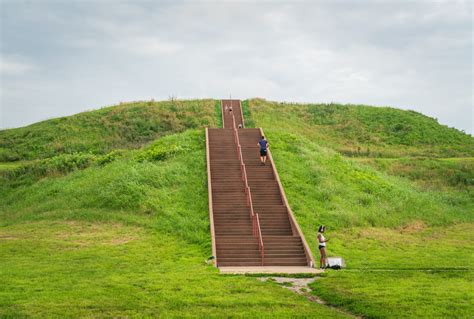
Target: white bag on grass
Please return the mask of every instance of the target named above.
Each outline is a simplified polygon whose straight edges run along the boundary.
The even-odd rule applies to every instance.
[[[327,260],[328,264],[328,268],[336,269],[340,269],[346,266],[343,258],[341,257],[328,257]]]

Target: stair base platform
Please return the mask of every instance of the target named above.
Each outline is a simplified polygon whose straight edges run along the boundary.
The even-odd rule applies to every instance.
[[[301,266],[239,266],[227,266],[225,267],[219,267],[220,273],[223,274],[316,274],[323,273],[324,270],[313,268]]]

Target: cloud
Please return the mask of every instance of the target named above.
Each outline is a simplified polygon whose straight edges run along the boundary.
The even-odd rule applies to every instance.
[[[156,57],[160,55],[166,55],[175,54],[182,49],[182,45],[161,39],[162,38],[151,36],[139,36],[141,37],[130,39],[125,42],[120,42],[116,44],[117,48],[122,50],[126,50],[138,55],[152,56]]]
[[[109,2],[68,2],[44,1],[40,4],[6,1],[2,11],[2,55],[23,58],[9,61],[23,66],[8,66],[10,73],[2,72],[2,97],[5,126],[17,126],[48,117],[69,114],[122,101],[146,98],[165,99],[171,95],[189,98],[234,96],[242,98],[261,96],[269,99],[290,101],[360,103],[413,109],[438,118],[442,123],[472,132],[472,4],[468,1],[368,1],[359,2],[342,1],[248,2],[225,1],[220,3],[184,1],[154,3],[145,1],[120,2],[111,6]],[[32,115],[28,120],[14,111],[19,109]],[[32,70],[48,70],[41,73]]]
[[[33,70],[35,68],[31,64],[21,61],[21,59],[2,56],[0,56],[0,74],[1,76],[12,75],[23,75],[29,71]]]

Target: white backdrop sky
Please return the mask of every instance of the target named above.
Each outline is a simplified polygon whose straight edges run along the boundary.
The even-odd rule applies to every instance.
[[[231,92],[234,98],[263,97],[270,100],[308,102],[333,102],[389,106],[416,110],[438,119],[442,123],[473,134],[473,6],[471,1],[260,1],[47,1],[0,0],[0,76],[0,128],[21,126],[49,118],[66,115],[130,100],[181,98],[227,98]]]

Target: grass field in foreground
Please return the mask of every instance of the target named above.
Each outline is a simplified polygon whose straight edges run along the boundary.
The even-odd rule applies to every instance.
[[[40,221],[22,223],[0,228],[0,317],[126,317],[199,318],[228,317],[300,317],[341,318],[345,316],[325,306],[309,302],[304,298],[270,283],[264,283],[249,277],[219,275],[217,269],[204,263],[206,255],[201,247],[189,244],[179,238],[133,226],[126,226],[120,223],[93,223],[81,221]]]

